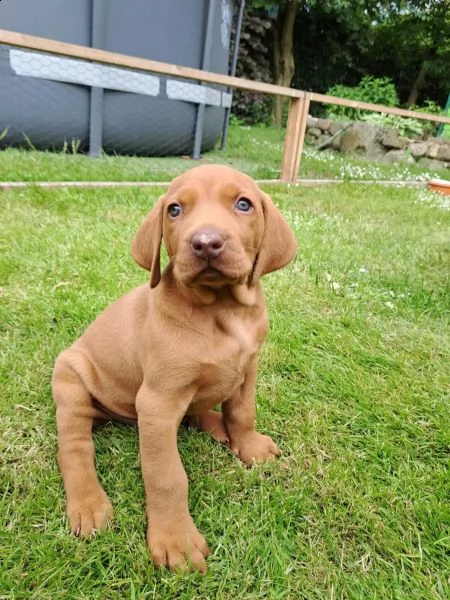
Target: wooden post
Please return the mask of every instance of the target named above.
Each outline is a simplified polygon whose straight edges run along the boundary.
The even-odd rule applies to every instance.
[[[310,93],[306,92],[302,98],[291,98],[286,131],[283,160],[281,171],[281,180],[292,183],[295,182],[298,176],[306,128],[310,102]]]

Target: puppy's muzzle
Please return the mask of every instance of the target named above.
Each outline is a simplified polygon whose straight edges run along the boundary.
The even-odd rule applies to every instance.
[[[194,254],[199,258],[209,261],[218,258],[225,248],[225,238],[220,230],[211,228],[196,230],[196,232],[191,236],[190,245]]]

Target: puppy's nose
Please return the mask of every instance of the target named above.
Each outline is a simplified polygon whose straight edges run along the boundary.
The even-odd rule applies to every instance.
[[[196,256],[204,259],[217,258],[223,250],[225,245],[225,240],[221,232],[215,229],[204,229],[202,230],[198,230],[192,237],[190,242],[192,249]]]

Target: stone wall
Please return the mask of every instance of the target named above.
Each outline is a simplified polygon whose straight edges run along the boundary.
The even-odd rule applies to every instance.
[[[395,130],[357,121],[346,125],[335,121],[308,116],[305,143],[317,147],[330,147],[342,152],[357,153],[370,159],[389,164],[399,163],[418,164],[427,168],[450,168],[450,141],[442,138],[431,138],[427,140],[415,140],[400,136]]]

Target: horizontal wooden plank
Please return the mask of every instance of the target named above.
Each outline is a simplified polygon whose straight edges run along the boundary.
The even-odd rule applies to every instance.
[[[177,65],[150,60],[68,43],[6,30],[0,28],[0,44],[29,49],[75,58],[165,75],[227,86],[233,88],[247,90],[293,98],[302,98],[306,95],[304,91],[272,84],[254,81]],[[450,117],[436,115],[381,105],[320,94],[313,92],[309,92],[311,101],[316,102],[350,107],[436,122],[450,124]]]
[[[235,88],[288,97],[303,97],[304,92],[286,87],[244,79],[197,69],[115,53],[94,48],[86,47],[0,29],[0,44],[4,44],[17,47],[34,50],[112,65],[124,67],[181,78],[217,84]]]
[[[166,188],[170,185],[170,181],[151,182],[133,181],[65,181],[54,181],[16,182],[0,181],[0,190],[26,189],[35,187],[47,189],[80,188],[78,189],[105,188]],[[369,185],[378,185],[398,187],[424,187],[429,183],[424,181],[420,181],[362,180],[356,180],[348,181],[341,179],[335,179],[326,178],[322,179],[297,179],[295,183],[283,181],[282,179],[269,179],[271,180],[259,179],[255,180],[259,185],[269,186],[282,184],[295,187],[312,187],[322,185],[342,184]]]
[[[448,117],[404,109],[386,106],[370,103],[326,95],[315,93],[311,93],[311,100],[317,102],[342,106],[384,113],[392,114],[404,117],[414,118],[450,124],[450,117]]]

